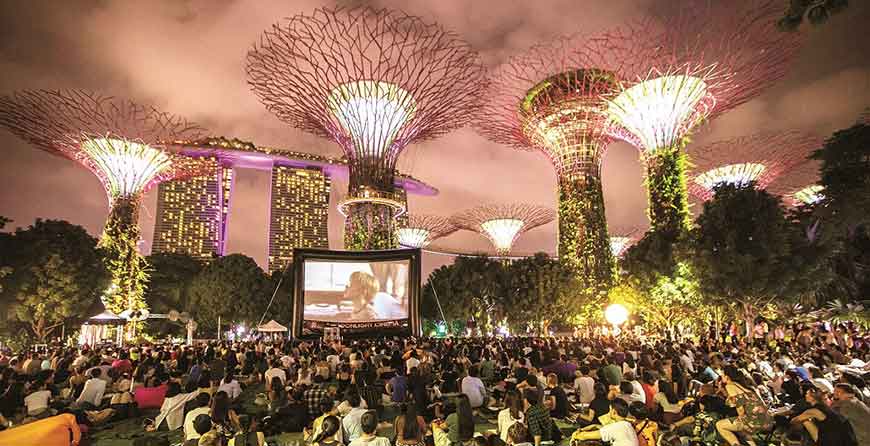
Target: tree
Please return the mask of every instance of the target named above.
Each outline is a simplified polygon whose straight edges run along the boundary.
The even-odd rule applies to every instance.
[[[518,329],[532,328],[539,334],[548,335],[550,325],[555,322],[567,322],[586,301],[574,293],[579,287],[574,281],[580,282],[581,278],[576,278],[569,268],[544,253],[538,253],[533,256],[514,261],[507,268],[507,288],[505,295],[506,318],[511,327]]]
[[[844,10],[848,5],[848,0],[791,0],[789,8],[778,24],[781,29],[785,31],[796,31],[803,22],[805,16],[812,25],[819,25],[826,22],[831,16]]]
[[[423,302],[424,314],[435,315],[440,320],[440,314],[435,303],[436,293],[447,320],[464,320],[471,318],[482,328],[486,328],[501,318],[504,276],[505,272],[503,264],[484,256],[466,256],[457,258],[454,264],[440,268],[432,273],[423,290]]]
[[[174,311],[185,311],[190,300],[190,285],[203,268],[202,264],[193,257],[187,254],[165,253],[157,253],[148,256],[146,260],[150,267],[149,282],[145,292],[145,300],[152,313],[164,314]],[[181,334],[185,330],[180,323],[163,320],[159,322],[150,321],[148,325],[148,331],[152,333],[167,334]]]
[[[627,278],[609,294],[609,302],[623,304],[633,312],[638,314],[649,328],[660,330],[667,333],[672,339],[681,333],[677,330],[695,320],[701,305],[701,296],[699,284],[690,263],[686,262],[679,262],[675,267],[671,275],[660,275],[654,284],[650,286],[643,286],[640,281]]]
[[[26,229],[18,229],[7,244],[9,251],[4,255],[14,270],[9,276],[3,294],[11,319],[25,325],[42,342],[60,325],[66,323],[77,323],[101,310],[100,298],[109,286],[110,276],[97,245],[97,240],[89,235],[82,227],[64,221],[38,220]]]
[[[825,221],[822,228],[839,236],[845,233],[849,235],[859,225],[870,224],[870,124],[860,123],[846,129],[835,132],[811,157],[821,161],[820,177],[824,198],[815,208],[816,215]]]
[[[798,230],[786,217],[777,198],[752,186],[736,187],[728,184],[717,187],[714,198],[704,204],[703,212],[698,218],[694,236],[696,241],[694,262],[696,273],[704,296],[711,305],[737,304],[739,314],[746,325],[747,335],[751,334],[755,315],[769,304],[793,299],[796,292],[795,288],[804,271],[794,258],[791,244],[795,238],[794,231]]]
[[[188,310],[201,327],[217,328],[218,318],[221,318],[221,324],[244,323],[256,323],[268,302],[269,294],[267,277],[254,260],[241,254],[232,254],[214,260],[201,271],[192,282],[189,289],[190,297]]]

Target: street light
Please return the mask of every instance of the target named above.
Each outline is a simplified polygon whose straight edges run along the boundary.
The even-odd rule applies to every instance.
[[[629,316],[629,310],[621,304],[610,304],[605,310],[604,314],[607,321],[609,323],[613,326],[613,331],[614,335],[618,335],[620,331],[619,327],[626,322]]]

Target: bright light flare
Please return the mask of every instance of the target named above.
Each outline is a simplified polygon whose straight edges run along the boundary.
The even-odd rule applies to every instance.
[[[396,137],[406,123],[414,117],[416,106],[412,95],[405,90],[391,83],[376,81],[358,81],[343,84],[333,89],[327,99],[329,108],[341,126],[349,135],[352,140],[356,156],[380,158],[387,154]]]
[[[495,219],[486,221],[480,224],[482,231],[486,234],[500,254],[504,254],[509,253],[524,224],[523,220],[515,219]]]
[[[824,187],[820,185],[809,185],[793,193],[794,201],[808,205],[816,204],[825,198],[823,193]]]
[[[172,158],[161,150],[155,149],[146,144],[115,138],[92,138],[83,141],[81,145],[82,155],[88,163],[96,169],[108,192],[111,199],[122,197],[130,197],[141,193],[147,189],[150,184],[164,172],[172,167]]]
[[[739,187],[749,186],[747,185],[758,180],[766,169],[765,165],[758,163],[739,163],[718,167],[707,171],[695,177],[694,182],[709,191],[713,191],[715,187],[723,184],[727,184]]]
[[[399,244],[403,246],[414,248],[421,248],[425,247],[430,243],[429,236],[431,232],[429,230],[421,228],[412,228],[401,228],[397,230]]]
[[[643,81],[626,89],[614,99],[608,101],[608,113],[612,121],[629,135],[617,135],[626,138],[641,149],[650,152],[658,148],[671,147],[690,130],[698,121],[706,116],[714,105],[710,103],[713,98],[708,95],[707,85],[703,79],[697,77],[680,75],[667,75]]]
[[[605,318],[609,323],[615,327],[618,327],[623,324],[627,321],[629,316],[629,312],[627,308],[620,304],[611,304],[606,308],[604,314]]]

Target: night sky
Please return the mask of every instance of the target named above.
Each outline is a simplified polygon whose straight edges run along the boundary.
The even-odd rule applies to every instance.
[[[244,70],[246,52],[264,29],[285,16],[310,13],[315,7],[336,5],[328,2],[302,1],[164,1],[36,1],[0,2],[0,95],[22,88],[84,88],[148,103],[198,122],[213,134],[253,141],[258,144],[338,156],[341,152],[335,143],[296,131],[269,114],[247,87]],[[870,102],[870,1],[852,1],[850,7],[820,27],[802,27],[808,38],[789,75],[760,97],[713,120],[693,138],[697,144],[764,131],[794,128],[825,135],[851,124]],[[555,207],[554,172],[542,154],[516,151],[490,142],[466,128],[433,141],[411,145],[400,158],[400,169],[437,187],[442,192],[436,197],[409,197],[411,211],[446,215],[485,202],[523,201]],[[453,1],[373,2],[373,6],[399,8],[457,32],[479,51],[485,64],[491,68],[532,45],[566,34],[607,28],[678,0]],[[13,226],[28,226],[36,217],[64,219],[83,226],[94,235],[100,234],[108,209],[102,186],[92,174],[71,161],[36,150],[0,129],[0,148],[4,155],[0,164],[0,214],[14,219]],[[247,254],[266,267],[269,172],[238,170],[229,231],[228,251]],[[603,180],[608,222],[611,228],[632,227],[645,229],[645,199],[637,150],[624,143],[613,143],[604,157]],[[519,252],[555,251],[555,223],[530,231],[514,247]],[[462,251],[491,250],[487,241],[476,234],[459,232],[435,244]],[[143,253],[149,253],[156,205],[156,188],[146,195],[140,221],[144,238]],[[333,209],[329,231],[333,248],[341,245],[341,218]],[[427,255],[424,261],[424,275],[450,258]],[[367,2],[338,2],[347,7]]]

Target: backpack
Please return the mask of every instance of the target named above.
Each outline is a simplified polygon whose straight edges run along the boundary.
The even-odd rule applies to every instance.
[[[649,420],[645,420],[643,424],[640,426],[635,425],[634,427],[638,440],[638,446],[656,446],[655,437],[651,438],[644,432],[650,422]],[[649,434],[652,436],[655,434]]]

